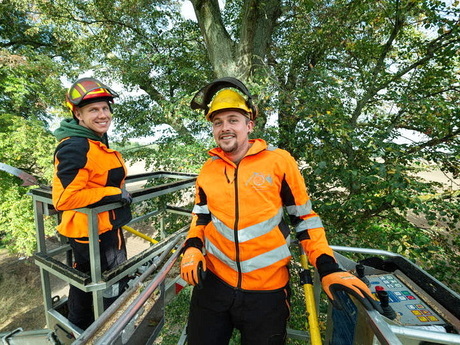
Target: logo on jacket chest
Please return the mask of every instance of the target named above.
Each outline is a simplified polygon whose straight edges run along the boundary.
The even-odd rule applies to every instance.
[[[267,175],[262,173],[255,172],[246,180],[245,185],[249,186],[257,190],[265,190],[270,188],[273,184],[273,179],[271,175],[267,173]]]

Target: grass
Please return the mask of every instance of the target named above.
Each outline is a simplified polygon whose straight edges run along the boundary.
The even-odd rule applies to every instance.
[[[0,332],[6,332],[21,327],[25,330],[43,329],[46,325],[41,288],[39,269],[34,263],[32,258],[24,259],[21,260],[10,254],[3,247],[0,251],[0,280],[1,302],[2,304],[0,314]]]

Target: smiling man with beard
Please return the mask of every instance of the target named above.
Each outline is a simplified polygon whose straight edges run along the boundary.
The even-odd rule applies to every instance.
[[[284,218],[286,212],[298,238],[311,263],[318,269],[324,290],[334,303],[338,303],[335,294],[335,290],[344,290],[354,295],[371,309],[373,298],[370,290],[359,278],[339,268],[327,240],[320,217],[314,212],[304,181],[295,160],[287,151],[269,146],[263,139],[249,139],[258,113],[247,87],[235,78],[227,77],[210,82],[194,96],[191,105],[193,109],[202,109],[207,120],[212,123],[212,131],[217,147],[209,151],[211,157],[205,162],[197,179],[195,203],[192,222],[183,251],[181,266],[181,277],[195,287],[192,294],[187,331],[187,342],[191,345],[203,345],[228,344],[234,328],[241,332],[241,344],[284,344],[286,340],[286,327],[290,312],[289,264],[291,257],[289,246],[290,229]]]

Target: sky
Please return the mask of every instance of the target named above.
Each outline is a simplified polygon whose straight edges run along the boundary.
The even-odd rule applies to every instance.
[[[188,0],[184,0],[186,1],[183,1],[181,10],[182,16],[186,19],[188,19],[196,21],[196,18],[192,3]]]

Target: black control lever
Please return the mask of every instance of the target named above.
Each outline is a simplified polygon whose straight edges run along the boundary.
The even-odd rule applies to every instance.
[[[356,266],[356,270],[358,277],[359,278],[368,286],[370,286],[370,282],[369,281],[365,276],[364,272],[365,268],[365,266],[361,264],[357,264]]]
[[[384,290],[384,288],[380,286],[377,286],[376,289],[377,297],[379,298],[381,306],[383,311],[383,315],[389,319],[394,320],[397,316],[395,311],[394,310],[389,304],[389,299],[388,292]]]

